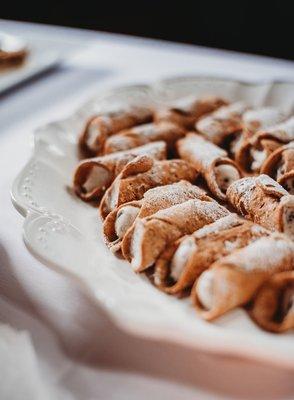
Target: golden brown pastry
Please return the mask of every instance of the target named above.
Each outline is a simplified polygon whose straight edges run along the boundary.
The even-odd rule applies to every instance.
[[[236,154],[239,154],[240,149],[243,145],[247,141],[259,130],[264,130],[272,126],[280,123],[286,119],[286,114],[277,108],[271,107],[259,107],[261,108],[250,109],[244,112],[242,116],[242,130],[234,135],[228,146],[228,150],[230,154],[233,158],[236,158]]]
[[[106,139],[110,136],[124,129],[130,128],[136,125],[142,124],[151,121],[153,116],[152,110],[148,107],[132,106],[125,106],[91,118],[87,123],[79,139],[79,147],[82,154],[87,157],[91,157],[103,154],[103,149]]]
[[[143,218],[152,215],[158,211],[186,201],[190,199],[199,199],[208,201],[212,200],[203,190],[187,181],[181,181],[179,182],[163,186],[159,186],[149,190],[145,193],[142,200],[135,201],[123,204],[118,207],[108,214],[104,222],[103,227],[105,239],[108,246],[114,252],[119,251],[121,242],[127,240],[132,234],[131,228],[136,218]]]
[[[248,303],[257,291],[270,277],[279,272],[293,270],[294,266],[294,242],[288,239],[286,236],[279,233],[273,233],[269,236],[260,238],[246,246],[217,261],[207,270],[203,272],[195,283],[191,293],[191,297],[200,316],[207,320],[211,320],[225,313],[230,310]]]
[[[245,220],[232,213],[208,225],[188,236],[185,236],[168,246],[158,259],[155,265],[154,281],[155,285],[168,293],[173,294],[180,292],[187,288],[191,287],[200,274],[216,261],[221,258],[230,254],[234,251],[243,247],[263,236],[269,235],[271,232],[261,226]]]
[[[100,212],[103,219],[113,210],[122,204],[132,201],[142,199],[145,192],[152,188],[177,182],[181,180],[186,180],[193,183],[196,180],[198,173],[193,166],[182,160],[171,160],[157,161],[147,156],[139,156],[125,166],[121,173],[119,174],[105,193],[100,204]]]
[[[112,136],[106,140],[104,148],[104,154],[112,153],[119,151],[126,150],[152,142],[157,141],[165,141],[169,152],[173,151],[175,142],[179,139],[184,136],[186,131],[178,125],[170,122],[163,121],[158,123],[152,123],[140,125],[127,130],[123,130],[117,134]]]
[[[135,223],[133,233],[131,239],[122,248],[123,254],[125,258],[131,261],[132,268],[138,272],[142,271],[153,265],[159,256],[169,243],[171,243],[178,239],[183,235],[190,234],[196,230],[224,216],[229,214],[229,211],[214,201],[188,200],[186,202],[161,210],[150,216],[142,219],[137,219]]]
[[[220,146],[223,146],[224,142],[230,138],[231,139],[239,132],[243,130],[242,118],[242,114],[249,108],[246,104],[242,102],[236,102],[220,108],[211,114],[200,119],[196,124],[196,130],[213,143]]]
[[[94,158],[81,161],[77,167],[74,175],[73,186],[76,193],[82,200],[87,201],[99,200],[108,187],[110,186],[116,176],[120,173],[127,163],[131,161],[138,156],[143,155],[147,155],[157,160],[161,160],[166,159],[166,143],[161,141],[162,142],[155,142],[132,149]]]
[[[203,138],[199,135],[195,133],[188,133],[185,138],[182,139],[177,142],[177,148],[180,158],[189,162],[203,175],[210,190],[213,194],[221,200],[226,200],[226,193],[227,189],[231,183],[241,178],[241,174],[235,162],[228,157],[226,151]]]
[[[234,182],[228,189],[227,194],[227,199],[238,212],[246,218],[255,222],[270,230],[283,232],[291,238],[294,238],[294,196],[289,194],[286,190],[270,177],[266,175],[261,175],[257,177],[246,177]]]
[[[270,176],[286,189],[289,193],[294,195],[294,141],[286,145],[282,146],[278,148],[266,159],[261,168],[261,173],[266,174]]]
[[[290,271],[282,272],[274,275],[261,286],[253,300],[253,305],[250,311],[250,315],[257,324],[264,329],[273,332],[280,333],[294,328],[294,270]]]
[[[175,123],[187,129],[191,129],[194,128],[194,125],[197,120],[204,115],[210,113],[227,104],[227,101],[220,97],[208,96],[200,98],[199,97],[189,96],[190,97],[183,98],[176,101],[172,104],[159,110],[155,114],[155,121],[167,121]]]
[[[284,122],[264,130],[260,130],[243,142],[236,153],[235,160],[243,171],[250,174],[255,173],[259,173],[261,167],[264,162],[269,156],[269,155],[279,147],[294,140],[294,117],[291,117]]]

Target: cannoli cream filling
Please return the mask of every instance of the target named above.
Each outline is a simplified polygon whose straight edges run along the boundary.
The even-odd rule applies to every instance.
[[[99,131],[97,126],[93,120],[89,125],[87,131],[86,142],[89,148],[94,148],[95,150],[96,144],[96,140],[99,135]]]
[[[174,255],[171,262],[171,272],[170,274],[172,278],[176,281],[178,281],[183,271],[185,266],[187,263],[192,252],[195,248],[195,243],[193,239],[189,237],[183,241],[179,246],[174,254]]]
[[[266,152],[263,150],[250,149],[250,154],[252,158],[251,170],[254,171],[259,171],[262,165],[266,158]]]
[[[93,166],[86,180],[83,184],[82,186],[83,188],[86,192],[90,192],[97,188],[101,188],[103,190],[106,186],[109,180],[109,173],[106,169],[101,167],[97,165],[96,165],[94,166]]]
[[[202,273],[197,283],[197,296],[199,301],[204,309],[209,310],[213,307],[213,284],[214,274],[212,270],[207,270]]]
[[[142,242],[144,234],[144,227],[142,224],[138,223],[134,230],[134,233],[133,233],[130,252],[131,252],[132,258],[131,264],[134,270],[135,270],[141,265],[142,259]]]
[[[131,206],[126,206],[122,208],[121,208],[118,213],[116,218],[115,225],[115,230],[118,237],[119,238],[123,238],[125,234],[129,227],[131,227],[137,216],[139,212],[139,208]]]
[[[218,186],[222,192],[226,193],[227,189],[230,185],[232,183],[240,178],[239,172],[238,171],[234,166],[225,164],[222,164],[215,167],[215,173],[216,181]]]

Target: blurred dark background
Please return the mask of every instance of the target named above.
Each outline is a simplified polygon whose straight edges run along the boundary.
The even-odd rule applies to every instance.
[[[192,1],[184,0],[178,1],[155,0],[93,1],[86,0],[58,1],[54,0],[33,2],[29,0],[19,2],[2,0],[0,8],[0,17],[10,19],[76,27],[155,38],[251,53],[294,60],[293,29],[294,1],[234,1]]]

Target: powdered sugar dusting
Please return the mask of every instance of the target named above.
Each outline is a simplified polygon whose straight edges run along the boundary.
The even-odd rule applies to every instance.
[[[232,213],[220,219],[200,229],[193,234],[193,236],[197,239],[199,239],[222,231],[233,227],[239,225],[242,221],[242,219],[236,214]]]
[[[269,236],[258,239],[242,249],[236,251],[223,259],[221,263],[224,264],[230,264],[234,265],[238,268],[248,272],[255,271],[268,271],[279,268],[279,270],[283,270],[284,265],[289,268],[289,262],[286,264],[286,260],[292,260],[292,267],[294,267],[294,243],[281,235],[274,233]]]

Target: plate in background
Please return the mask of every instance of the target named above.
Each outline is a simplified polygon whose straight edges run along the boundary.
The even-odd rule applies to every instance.
[[[60,60],[60,57],[57,51],[48,50],[45,41],[26,41],[19,37],[2,32],[0,32],[0,40],[3,39],[18,47],[22,46],[27,49],[28,53],[23,63],[0,70],[0,94],[15,86],[57,65]]]

